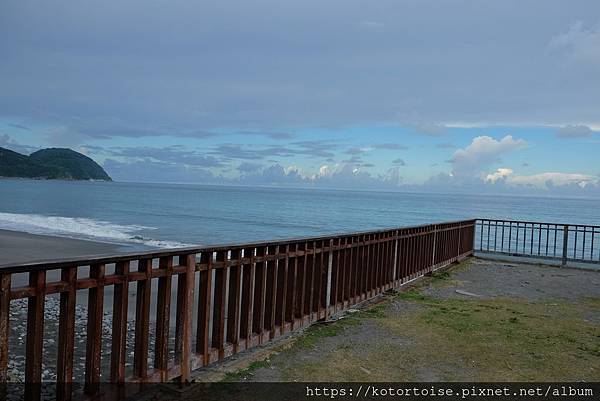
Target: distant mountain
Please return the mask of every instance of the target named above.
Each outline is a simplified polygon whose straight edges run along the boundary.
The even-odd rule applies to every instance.
[[[0,147],[0,177],[30,178],[39,179],[89,180],[98,180],[111,181],[109,175],[95,161],[88,157],[71,149],[55,148],[44,149],[35,152],[28,156]]]

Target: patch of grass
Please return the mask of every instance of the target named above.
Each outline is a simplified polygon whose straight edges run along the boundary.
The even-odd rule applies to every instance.
[[[368,310],[356,313],[339,322],[312,328],[292,347],[297,350],[278,358],[288,358],[289,362],[277,364],[284,380],[378,381],[594,381],[600,376],[600,326],[580,319],[582,313],[589,310],[588,304],[557,301],[532,302],[509,299],[440,299],[423,295],[414,289],[396,295],[396,302],[408,301],[418,307],[396,313],[387,309],[387,302]],[[344,331],[349,325],[360,326],[353,330],[352,341],[347,341]],[[333,342],[328,339],[326,350],[316,347],[326,337],[340,339]],[[367,328],[366,321],[376,317],[377,329]],[[366,330],[362,338],[356,331]]]
[[[600,327],[578,319],[580,304],[556,302],[551,306],[546,304],[505,299],[482,300],[432,299],[421,299],[412,295],[411,300],[419,303],[422,307],[418,311],[401,315],[396,319],[387,319],[385,323],[390,332],[419,339],[418,345],[403,352],[426,361],[428,365],[438,371],[444,380],[464,380],[469,379],[485,381],[504,380],[512,381],[527,380],[541,381],[548,380],[567,381],[592,380],[600,374]],[[450,361],[459,362],[459,369]]]
[[[348,314],[338,321],[327,323],[314,325],[308,328],[294,343],[293,348],[314,348],[321,338],[331,337],[341,335],[346,328],[350,326],[359,325],[362,319],[383,319],[386,315],[386,310],[389,306],[389,302],[382,302],[371,307],[359,311],[352,314]]]
[[[586,298],[584,298],[584,303],[591,308],[600,310],[600,298],[588,297]]]
[[[387,302],[383,302],[369,308],[362,310],[357,314],[355,318],[373,318],[377,319],[386,317],[386,312],[385,312],[389,305]]]
[[[301,349],[314,348],[321,339],[328,337],[333,337],[342,334],[346,327],[359,324],[359,316],[349,315],[338,321],[331,323],[314,325],[310,327],[294,342],[293,349]]]
[[[430,296],[422,294],[422,293],[417,290],[418,289],[411,288],[411,289],[404,291],[401,292],[396,295],[396,298],[399,299],[409,301],[430,301],[434,300],[434,298]]]
[[[270,359],[266,359],[261,361],[254,361],[247,367],[234,372],[230,372],[225,375],[225,377],[220,381],[225,382],[234,382],[243,381],[247,377],[257,370],[263,368],[268,367],[270,363]]]
[[[449,272],[447,271],[443,271],[441,272],[434,272],[432,276],[430,282],[442,281],[449,280],[451,276]]]

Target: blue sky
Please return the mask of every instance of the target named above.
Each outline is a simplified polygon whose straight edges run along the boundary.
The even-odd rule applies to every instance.
[[[394,190],[600,196],[600,77],[600,4],[596,1],[508,1],[499,2],[414,0],[369,2],[357,1],[250,2],[107,1],[94,4],[66,1],[46,3],[6,0],[0,7],[0,145],[26,154],[44,147],[71,147],[96,159],[116,180],[353,188]]]

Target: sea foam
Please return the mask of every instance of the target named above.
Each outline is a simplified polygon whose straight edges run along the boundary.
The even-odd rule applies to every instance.
[[[172,241],[165,241],[157,239],[146,238],[140,235],[140,231],[154,230],[157,228],[138,225],[123,225],[101,220],[77,217],[49,216],[34,214],[0,213],[0,229],[19,231],[35,234],[58,236],[80,239],[95,240],[123,244],[131,243],[142,244],[152,247],[169,248],[188,246],[188,244]]]

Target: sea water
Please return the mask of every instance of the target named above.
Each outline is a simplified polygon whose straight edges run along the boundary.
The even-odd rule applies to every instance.
[[[273,188],[163,184],[13,180],[0,180],[0,228],[42,234],[88,239],[136,246],[167,247],[247,242],[301,237],[406,226],[473,218],[490,218],[522,220],[556,223],[600,224],[600,199],[565,199],[537,197],[354,191],[340,190]]]

